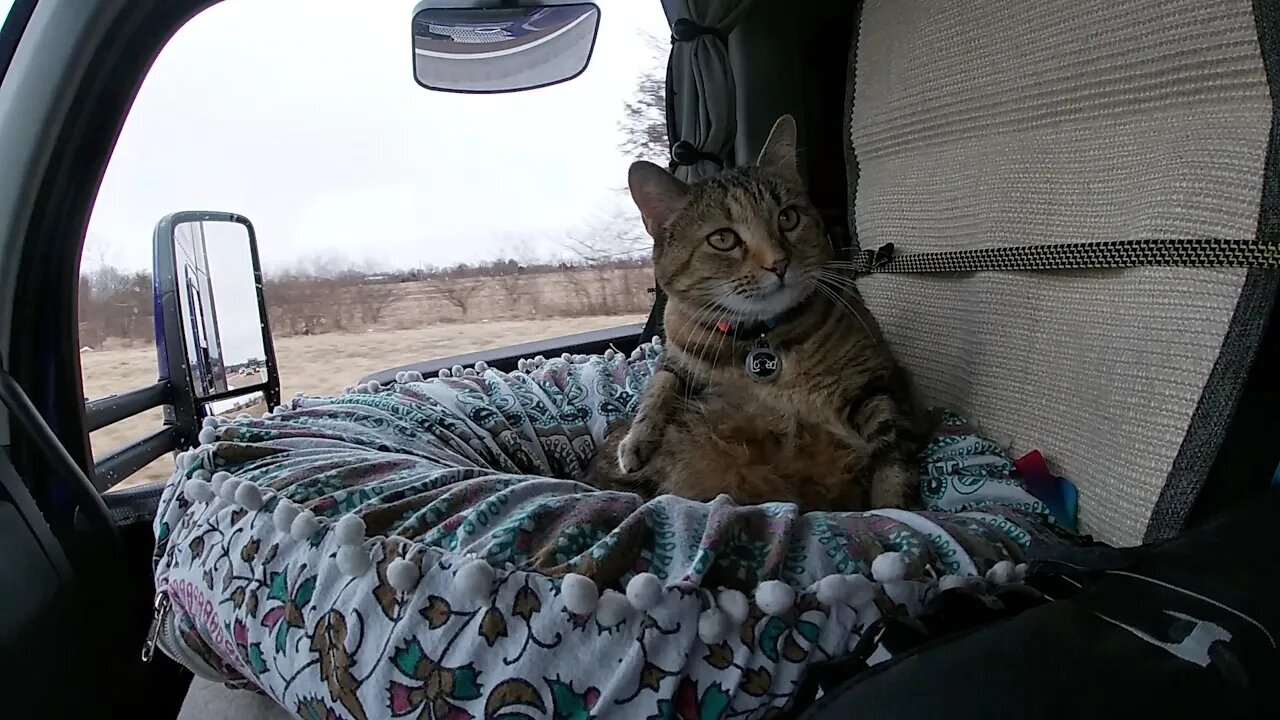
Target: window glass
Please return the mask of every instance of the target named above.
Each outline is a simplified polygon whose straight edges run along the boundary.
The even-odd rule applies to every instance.
[[[582,76],[560,85],[505,96],[434,93],[416,85],[409,63],[412,1],[367,3],[330,0],[225,0],[187,23],[159,56],[135,101],[109,165],[93,213],[82,259],[80,344],[87,399],[146,386],[158,378],[151,285],[152,232],[160,217],[181,210],[227,211],[246,215],[255,226],[283,393],[334,393],[372,372],[408,363],[643,320],[651,303],[648,239],[625,191],[626,166],[636,158],[666,159],[663,84],[668,30],[658,0],[602,4],[600,32],[591,64]],[[160,427],[159,410],[92,434],[95,458]],[[164,480],[173,466],[166,456],[130,482]]]

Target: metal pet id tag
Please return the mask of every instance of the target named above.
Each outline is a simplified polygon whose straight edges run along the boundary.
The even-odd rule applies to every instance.
[[[755,381],[765,383],[773,381],[779,375],[781,368],[780,356],[774,351],[769,346],[762,338],[759,346],[749,352],[746,359],[745,368],[748,375]]]

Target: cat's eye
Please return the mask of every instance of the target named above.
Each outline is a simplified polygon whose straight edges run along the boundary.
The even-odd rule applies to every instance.
[[[779,213],[778,222],[779,229],[786,233],[796,229],[800,222],[800,215],[794,206],[788,206]]]
[[[711,247],[719,251],[729,251],[734,249],[742,244],[741,238],[735,231],[726,228],[715,231],[707,235],[706,240]]]

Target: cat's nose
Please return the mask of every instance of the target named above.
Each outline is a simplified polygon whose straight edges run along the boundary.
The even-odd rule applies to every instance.
[[[767,265],[762,265],[763,269],[772,273],[780,280],[784,279],[789,263],[789,261],[785,258],[780,258]]]

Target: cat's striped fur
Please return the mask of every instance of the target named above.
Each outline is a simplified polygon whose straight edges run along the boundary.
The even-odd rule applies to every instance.
[[[630,189],[655,240],[654,259],[658,281],[669,296],[664,318],[667,335],[663,364],[651,382],[634,419],[611,430],[592,475],[598,485],[652,494],[669,493],[705,501],[725,492],[741,504],[791,500],[806,510],[910,506],[916,500],[916,455],[929,425],[915,402],[911,381],[891,352],[853,284],[849,265],[837,262],[820,217],[806,196],[796,165],[794,120],[785,115],[775,126],[756,166],[733,169],[688,186],[651,163],[636,163],[629,174]],[[758,329],[781,360],[781,373],[770,383],[755,382],[745,371],[746,356],[759,342]]]

